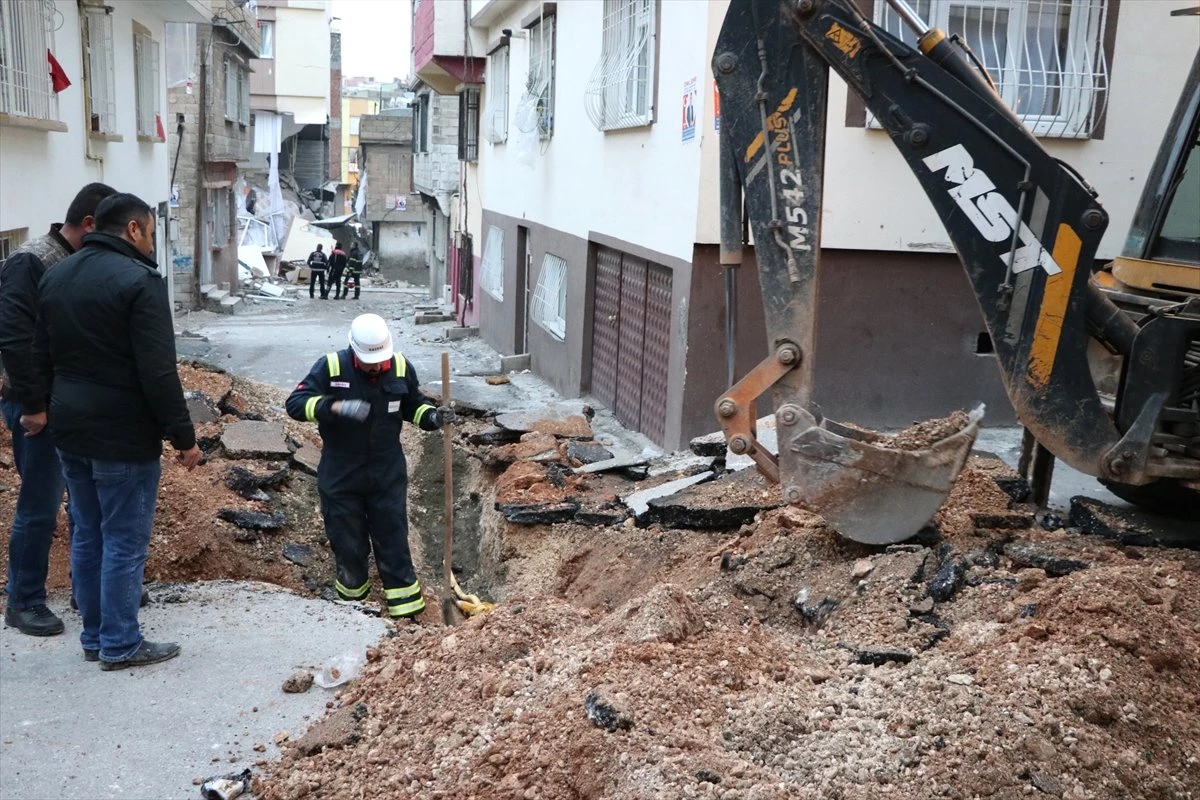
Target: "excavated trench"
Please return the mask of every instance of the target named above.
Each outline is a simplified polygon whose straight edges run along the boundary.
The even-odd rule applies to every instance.
[[[454,493],[453,526],[454,536],[452,566],[456,579],[465,591],[493,601],[503,593],[505,578],[501,561],[502,531],[506,524],[494,507],[491,477],[479,460],[456,444],[453,451],[453,475]],[[419,448],[406,448],[410,463],[409,513],[410,539],[419,578],[423,585],[441,594],[445,528],[445,473],[442,434],[421,436]]]

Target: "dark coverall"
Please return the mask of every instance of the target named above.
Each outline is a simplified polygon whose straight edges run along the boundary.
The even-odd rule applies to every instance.
[[[354,295],[355,299],[359,299],[361,287],[363,264],[361,252],[356,246],[349,253],[346,271],[346,279],[341,297],[344,299],[349,295],[349,285],[352,281],[354,285]]]
[[[317,421],[324,446],[318,469],[318,488],[327,537],[334,553],[337,571],[335,589],[342,600],[363,600],[369,595],[368,554],[373,550],[390,617],[411,617],[422,611],[425,605],[409,551],[406,499],[408,478],[406,461],[399,438],[405,420],[429,432],[440,428],[435,402],[420,393],[416,371],[396,352],[388,369],[375,377],[356,369],[353,351],[347,348],[319,359],[285,402],[290,417],[303,421]],[[372,405],[371,416],[363,423],[334,415],[330,408],[335,400],[365,399]]]

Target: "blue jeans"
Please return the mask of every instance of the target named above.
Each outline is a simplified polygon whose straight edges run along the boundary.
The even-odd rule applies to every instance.
[[[133,655],[143,642],[138,617],[144,569],[152,530],[161,470],[161,461],[129,462],[106,461],[60,452],[68,488],[70,508],[74,526],[71,548],[72,576],[76,601],[83,625],[80,641],[84,649],[99,650],[102,661],[122,661]]]
[[[17,401],[0,400],[0,407],[6,424],[12,433],[12,443],[15,465],[22,482],[10,533],[6,591],[9,605],[16,611],[45,604],[49,555],[64,490],[64,481],[61,463],[48,429],[35,436],[28,436],[20,425],[21,407]]]

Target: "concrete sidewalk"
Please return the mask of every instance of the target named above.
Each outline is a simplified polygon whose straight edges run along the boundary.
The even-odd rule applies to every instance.
[[[361,654],[384,634],[386,623],[349,607],[302,597],[273,586],[241,582],[214,582],[188,585],[150,586],[152,601],[141,613],[144,636],[153,641],[177,641],[183,646],[180,657],[160,664],[109,673],[81,659],[79,616],[67,608],[68,596],[61,592],[51,598],[51,608],[64,617],[67,629],[63,636],[38,638],[0,627],[0,798],[11,800],[79,799],[164,800],[199,796],[194,780],[243,769],[259,760],[278,756],[277,732],[298,736],[323,713],[334,692],[314,687],[306,694],[284,694],[280,686],[291,673],[304,667],[316,671],[345,653]]]

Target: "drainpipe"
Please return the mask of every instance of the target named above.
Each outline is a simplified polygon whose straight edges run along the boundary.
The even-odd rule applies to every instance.
[[[202,256],[207,243],[203,223],[203,209],[206,199],[203,189],[204,163],[205,163],[208,106],[208,62],[211,52],[211,28],[208,43],[200,49],[198,100],[199,107],[198,122],[196,128],[198,137],[197,156],[198,162],[195,166],[195,189],[193,265],[193,283],[198,307],[203,309],[204,303],[200,291],[202,276]]]

